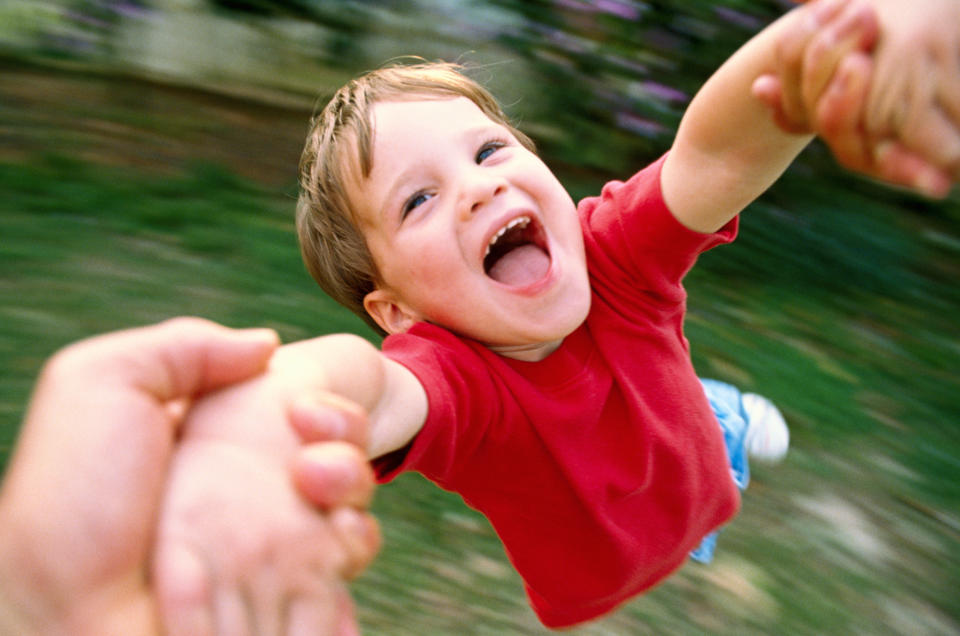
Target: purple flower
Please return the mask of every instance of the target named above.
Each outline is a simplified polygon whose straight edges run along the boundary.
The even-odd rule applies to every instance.
[[[646,81],[641,83],[641,87],[644,92],[650,95],[665,101],[685,102],[688,98],[687,94],[681,91],[666,85],[652,81]]]
[[[563,8],[578,11],[593,13],[603,13],[629,20],[636,20],[640,15],[641,11],[645,4],[634,0],[554,0],[554,5]]]
[[[721,6],[713,8],[718,17],[727,22],[733,24],[752,30],[758,30],[763,26],[763,22],[755,16],[754,16],[726,7]]]
[[[621,111],[616,114],[616,122],[619,127],[630,132],[646,137],[651,138],[657,137],[662,134],[667,130],[664,126],[654,121],[640,117],[631,113]]]

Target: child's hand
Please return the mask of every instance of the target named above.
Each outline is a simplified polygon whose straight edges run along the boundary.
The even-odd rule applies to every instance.
[[[363,450],[348,442],[324,442],[301,449],[288,421],[312,431],[311,440],[336,437],[362,443],[365,439],[365,416],[357,407],[321,397],[309,359],[309,348],[280,350],[266,375],[215,394],[196,404],[188,417],[182,442],[174,458],[157,537],[154,570],[162,618],[171,635],[227,633],[303,634],[352,633],[352,607],[344,582],[368,565],[380,545],[376,522],[365,510],[372,494],[373,478]],[[312,503],[333,508],[327,513],[317,512],[294,491],[294,480],[313,484],[307,494]]]
[[[160,324],[103,335],[71,345],[48,361],[37,384],[0,492],[0,634],[118,634],[146,636],[158,633],[155,589],[151,582],[149,556],[163,491],[181,420],[176,407],[199,395],[261,374],[278,343],[276,334],[264,330],[236,331],[196,318],[181,318]]]
[[[753,86],[753,94],[772,109],[775,121],[785,131],[799,133],[815,132],[818,104],[829,84],[840,76],[847,58],[853,54],[869,52],[877,40],[877,28],[876,14],[861,0],[818,0],[799,10],[804,18],[796,21],[796,27],[783,34],[777,43],[775,72],[758,77]]]

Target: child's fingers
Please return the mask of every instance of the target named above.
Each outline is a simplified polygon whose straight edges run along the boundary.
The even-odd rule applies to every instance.
[[[301,451],[295,459],[292,466],[292,477],[300,495],[315,506],[325,509],[342,506],[368,507],[373,497],[375,482],[373,472],[364,454],[357,446],[344,442],[324,442],[309,446]]]
[[[800,89],[804,102],[809,109],[813,109],[841,61],[849,54],[855,51],[868,52],[876,42],[879,27],[875,13],[870,6],[857,2],[851,2],[832,20],[823,25],[807,47],[804,55],[802,80]]]
[[[780,37],[776,43],[775,58],[775,68],[780,80],[780,102],[774,112],[782,112],[782,117],[794,127],[806,124],[806,118],[800,88],[802,80],[804,54],[809,43],[821,28],[820,15],[826,15],[826,20],[843,6],[839,0],[822,0],[809,9],[805,9],[806,13],[804,19],[796,21],[795,26]]]
[[[288,421],[303,442],[308,443],[337,440],[352,443],[362,449],[367,449],[369,426],[367,415],[363,408],[352,401],[332,393],[306,395],[296,400],[289,407],[287,413]]]
[[[802,89],[805,71],[804,64],[809,44],[822,32],[825,25],[837,18],[848,4],[850,0],[818,0],[803,10],[803,19],[796,20],[791,29],[780,35],[776,44],[775,57],[775,70],[781,81],[780,106],[774,110],[782,113],[782,117],[774,117],[779,121],[789,122],[788,127],[794,130],[807,130],[808,122],[808,104],[804,104]]]
[[[753,97],[759,100],[767,106],[775,110],[779,108],[782,97],[782,85],[780,80],[775,74],[764,74],[757,78],[752,84],[751,91]]]
[[[379,526],[373,515],[348,507],[341,507],[330,512],[330,522],[342,548],[346,551],[346,558],[343,571],[337,573],[350,581],[360,575],[373,561],[380,549],[382,540]]]
[[[799,124],[791,120],[784,111],[782,87],[780,79],[771,73],[759,77],[754,81],[751,91],[753,96],[766,106],[770,111],[776,125],[784,132],[795,134],[809,134],[809,126]]]

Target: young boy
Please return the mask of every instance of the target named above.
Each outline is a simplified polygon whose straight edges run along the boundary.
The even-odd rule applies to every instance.
[[[710,79],[690,105],[670,152],[625,182],[612,182],[578,207],[485,90],[445,65],[384,69],[350,83],[332,100],[314,125],[302,160],[298,228],[306,263],[327,292],[387,334],[382,353],[361,338],[339,335],[283,347],[264,379],[207,399],[188,427],[158,535],[158,563],[175,554],[187,564],[179,581],[161,577],[158,587],[172,589],[190,582],[227,579],[229,613],[236,614],[240,586],[259,611],[282,605],[261,581],[237,574],[257,567],[263,554],[288,553],[282,540],[269,541],[279,505],[265,495],[245,501],[241,493],[264,492],[263,474],[280,475],[295,443],[285,432],[258,429],[258,410],[307,389],[342,396],[370,414],[369,452],[383,481],[403,470],[417,470],[486,514],[500,536],[540,619],[552,628],[571,625],[602,615],[671,574],[714,531],[734,515],[740,502],[730,463],[743,450],[742,436],[727,441],[692,365],[683,331],[685,292],[680,281],[701,252],[735,238],[738,212],[767,188],[809,141],[810,135],[785,134],[751,93],[751,83],[773,67],[777,44],[803,19],[832,24],[844,2],[794,11],[750,41]],[[309,437],[338,424],[334,416],[293,416],[301,436]],[[238,492],[235,504],[216,510],[217,521],[190,513],[222,498],[217,488]],[[169,625],[178,622],[190,604],[167,603],[163,609]],[[860,47],[863,23],[856,22],[839,49]],[[242,528],[244,550],[233,552],[233,524]],[[220,415],[237,415],[226,431]]]

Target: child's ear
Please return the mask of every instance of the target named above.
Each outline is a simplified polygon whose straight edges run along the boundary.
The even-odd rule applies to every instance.
[[[389,334],[403,333],[420,320],[419,316],[397,301],[389,290],[378,288],[367,294],[364,298],[364,307],[367,312],[381,328]]]

